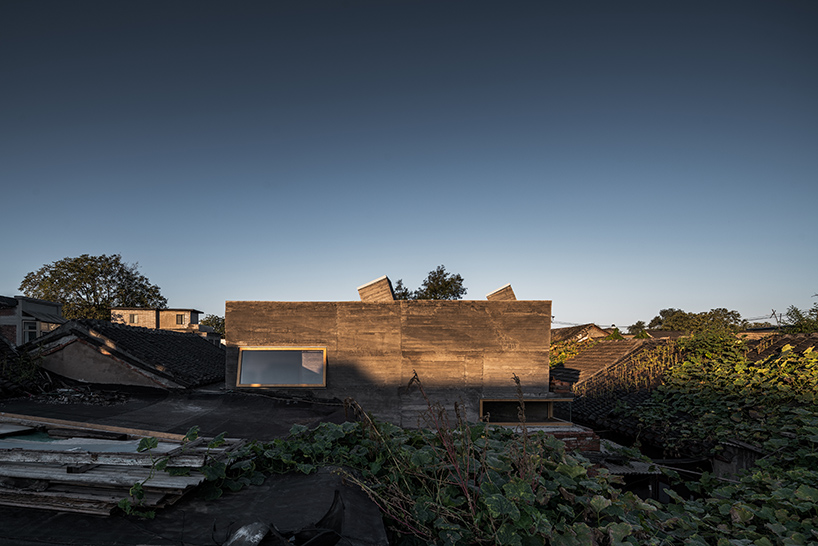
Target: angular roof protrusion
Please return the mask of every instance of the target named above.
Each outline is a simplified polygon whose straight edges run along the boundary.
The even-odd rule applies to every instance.
[[[506,284],[506,285],[498,289],[491,293],[486,296],[487,300],[492,301],[516,301],[517,299],[511,286],[511,284]]]
[[[357,288],[362,302],[372,303],[387,302],[391,302],[395,300],[391,282],[385,275]]]

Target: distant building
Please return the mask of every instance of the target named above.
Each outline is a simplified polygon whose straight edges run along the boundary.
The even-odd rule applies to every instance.
[[[0,334],[8,340],[14,347],[33,340],[53,330],[67,321],[62,315],[62,304],[23,296],[8,297],[0,296]]]
[[[203,311],[192,309],[164,308],[166,309],[152,308],[117,307],[111,309],[111,322],[130,326],[173,331],[177,332],[194,333],[215,344],[220,344],[221,336],[211,327],[199,324],[199,317]]]

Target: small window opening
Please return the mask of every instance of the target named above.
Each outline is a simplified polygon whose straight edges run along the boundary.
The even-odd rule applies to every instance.
[[[260,347],[258,348],[240,348],[238,376],[238,385],[248,387],[262,387],[266,386],[287,387],[326,387],[326,348],[320,347],[292,348],[277,348]]]

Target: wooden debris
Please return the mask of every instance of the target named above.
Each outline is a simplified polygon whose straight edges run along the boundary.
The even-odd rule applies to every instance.
[[[243,440],[227,439],[217,448],[208,448],[211,439],[201,438],[185,443],[181,435],[0,413],[0,504],[102,515],[110,514],[122,499],[130,499],[130,490],[136,484],[141,484],[144,495],[136,507],[143,511],[154,510],[174,503],[205,480],[200,468],[214,461],[226,458],[230,452],[244,444]],[[156,468],[156,462],[167,459],[167,468],[187,468],[189,475],[173,476]],[[148,437],[158,438],[156,448],[138,452],[140,440]],[[27,440],[25,436],[35,431],[46,432],[51,439],[40,441]]]

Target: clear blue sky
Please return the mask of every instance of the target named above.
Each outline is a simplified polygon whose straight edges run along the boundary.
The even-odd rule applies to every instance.
[[[414,288],[437,264],[462,275],[472,300],[510,282],[519,299],[551,299],[556,322],[628,325],[670,306],[696,312],[724,306],[751,318],[790,306],[811,307],[818,288],[818,5],[813,1],[556,2],[470,1],[127,2],[18,0],[0,3],[0,295],[15,295],[25,273],[70,255],[119,253],[162,289],[171,307],[192,307],[222,315],[225,300],[357,300],[356,287],[385,274]]]

